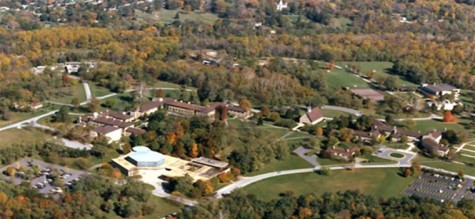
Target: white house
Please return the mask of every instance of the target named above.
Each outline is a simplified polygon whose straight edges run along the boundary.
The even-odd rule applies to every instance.
[[[282,10],[287,8],[288,6],[288,4],[283,2],[284,1],[280,0],[278,4],[277,5],[277,11],[282,11]]]
[[[303,124],[312,125],[314,125],[322,121],[323,119],[323,115],[318,107],[316,107],[312,109],[310,107],[308,110],[305,114],[300,117],[299,122]]]

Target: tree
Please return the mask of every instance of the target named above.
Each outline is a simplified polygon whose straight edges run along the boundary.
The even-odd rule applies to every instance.
[[[194,142],[191,146],[190,153],[189,152],[190,157],[195,158],[197,157],[199,152],[198,151],[198,145],[195,143]]]
[[[247,98],[242,98],[244,99],[241,99],[240,103],[240,107],[247,111],[251,110],[252,106],[250,102]]]
[[[374,71],[371,71],[367,72],[366,76],[368,79],[372,79],[374,77],[375,73]]]
[[[54,114],[53,121],[56,122],[62,122],[66,123],[70,122],[70,118],[69,113],[70,111],[68,106],[61,106],[61,107],[55,115]]]
[[[164,96],[164,91],[161,89],[157,89],[155,93],[155,97],[158,98],[163,98]]]
[[[464,179],[464,170],[459,170],[458,172],[458,176],[460,179]]]
[[[218,117],[219,120],[221,121],[225,121],[227,118],[228,110],[227,106],[223,105],[221,105],[217,107],[216,110]]]
[[[319,126],[316,128],[316,135],[319,136],[323,136],[323,128]]]
[[[261,109],[261,115],[264,117],[268,117],[270,113],[270,111],[269,107],[265,105],[265,107],[264,105]]]
[[[15,168],[11,166],[10,166],[8,167],[7,167],[6,171],[5,171],[8,176],[13,177],[15,176],[16,172],[16,168]]]
[[[384,87],[385,85],[386,89],[394,91],[395,90],[399,90],[400,88],[400,84],[398,78],[395,76],[389,76],[384,80],[383,85]]]
[[[412,175],[412,172],[410,168],[406,168],[404,172],[404,176],[407,177]]]
[[[452,111],[446,111],[444,112],[443,121],[447,123],[452,122],[453,122],[453,116],[451,112]]]
[[[88,105],[88,108],[89,112],[96,112],[98,111],[100,106],[100,102],[96,97],[92,97]]]
[[[104,104],[104,107],[111,108],[116,104],[116,101],[114,99],[110,98],[106,100]]]
[[[71,104],[72,104],[74,108],[76,108],[80,106],[80,102],[78,98],[76,97],[75,97],[71,100]]]

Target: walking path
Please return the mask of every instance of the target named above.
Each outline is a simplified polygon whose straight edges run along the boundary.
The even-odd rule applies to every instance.
[[[85,81],[82,83],[85,91],[86,97],[86,101],[90,101],[90,100],[92,97],[90,88],[88,83],[86,82],[88,81]]]
[[[363,113],[357,110],[349,108],[337,106],[327,105],[323,106],[320,108],[323,109],[339,111],[355,115],[355,116],[359,116],[358,117],[363,115]]]

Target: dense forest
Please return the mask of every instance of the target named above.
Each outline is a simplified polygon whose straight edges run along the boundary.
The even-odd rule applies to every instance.
[[[294,196],[290,193],[282,194],[281,198],[269,202],[256,199],[254,195],[241,192],[236,192],[220,200],[211,200],[192,209],[184,209],[179,218],[234,218],[238,219],[257,218],[455,218],[459,219],[475,217],[475,204],[473,200],[462,200],[456,205],[449,203],[441,203],[426,199],[410,197],[383,199],[378,200],[373,197],[362,194],[356,191],[345,191],[347,192],[327,193],[321,195],[313,194],[309,194],[298,196]]]
[[[52,198],[46,198],[28,185],[15,186],[6,182],[0,181],[0,214],[2,218],[85,218],[90,217],[94,218],[127,217],[136,217],[153,214],[154,210],[154,206],[150,203],[151,195],[147,188],[144,184],[134,180],[130,180],[119,183],[113,180],[101,177],[93,176],[87,176],[77,182],[76,186],[66,191],[63,195]]]

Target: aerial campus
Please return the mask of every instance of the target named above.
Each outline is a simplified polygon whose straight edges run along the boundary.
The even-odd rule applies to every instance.
[[[348,218],[475,218],[475,47],[474,5],[469,1],[300,1],[144,0],[81,0],[23,1],[7,0],[0,3],[0,218]]]

